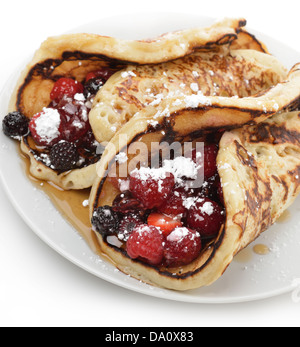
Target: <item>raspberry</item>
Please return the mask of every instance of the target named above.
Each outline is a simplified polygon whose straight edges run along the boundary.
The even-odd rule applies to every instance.
[[[76,100],[66,96],[64,96],[59,102],[56,107],[61,116],[63,126],[62,129],[62,138],[67,141],[74,142],[83,138],[86,133],[90,130],[90,125],[88,120],[88,116],[89,110],[86,106],[84,101]]]
[[[177,188],[179,189],[175,189],[168,199],[158,210],[159,212],[164,214],[170,216],[176,217],[181,215],[182,216],[185,214],[186,210],[183,204],[187,196],[187,194],[184,189]]]
[[[104,206],[98,208],[94,211],[93,216],[91,221],[93,226],[97,232],[98,232],[104,236],[112,235],[116,233],[118,229],[119,225],[119,217],[118,213],[114,212],[112,208],[109,206]]]
[[[97,142],[92,131],[93,130],[88,130],[87,133],[86,133],[76,141],[75,142],[78,148],[82,149],[86,154],[86,152],[90,152],[95,153],[100,145]],[[96,154],[101,154],[97,152]]]
[[[211,177],[217,173],[217,162],[218,148],[217,146],[213,144],[210,144],[205,146],[205,164],[204,168],[205,172],[205,177]]]
[[[5,116],[3,120],[2,125],[3,131],[5,135],[10,137],[15,138],[22,136],[26,136],[29,132],[28,123],[29,123],[29,119],[24,115],[19,112],[12,112]]]
[[[187,219],[187,223],[189,227],[196,230],[200,233],[202,237],[210,237],[215,236],[219,232],[221,227],[225,220],[225,214],[223,208],[217,203],[207,198],[200,199],[191,208],[188,213]]]
[[[63,141],[56,144],[51,148],[49,157],[50,157],[51,164],[54,168],[55,169],[59,171],[67,171],[73,169],[76,165],[79,159],[79,154],[78,156],[77,148],[75,144],[64,141]]]
[[[56,143],[61,140],[62,130],[62,126],[61,117],[58,111],[54,109],[50,108],[45,108],[43,111],[37,114],[32,117],[29,123],[29,129],[33,138],[37,145],[42,146],[52,146]]]
[[[165,215],[157,213],[153,213],[149,215],[148,220],[148,225],[150,225],[154,226],[158,228],[162,231],[164,235],[168,235],[169,234],[177,227],[183,226],[182,225],[181,221]]]
[[[125,215],[124,217],[119,224],[118,237],[121,241],[128,241],[129,238],[133,230],[138,226],[143,224],[143,221],[139,214],[130,213],[132,214]]]
[[[204,151],[204,156],[199,153],[197,153],[195,149],[192,152],[192,158],[195,163],[199,166],[199,170],[203,170],[202,169],[204,165],[204,174],[205,178],[209,178],[213,176],[217,173],[217,161],[216,163],[218,152],[218,146],[214,144],[205,144]]]
[[[199,256],[200,252],[202,248],[201,238],[199,233],[193,230],[186,228],[182,227],[180,228],[176,228],[166,239],[164,250],[164,254],[166,265],[172,267],[186,265],[190,263]]]
[[[205,198],[209,198],[214,201],[217,201],[218,199],[218,195],[217,191],[218,187],[219,177],[218,175],[214,175],[206,180],[200,188],[194,190],[194,194],[193,195],[198,197]]]
[[[84,89],[82,84],[76,81],[71,78],[60,78],[55,84],[50,94],[50,98],[55,101],[58,102],[65,96],[72,97],[76,94],[80,94],[83,93]]]
[[[141,258],[150,264],[154,265],[158,265],[163,262],[164,251],[163,244],[165,240],[163,235],[161,233],[156,227],[143,224],[135,228],[129,238],[126,245],[128,254],[132,259]]]
[[[220,203],[224,206],[225,206],[224,195],[222,185],[220,180],[218,183],[218,188],[217,190]]]
[[[172,191],[175,185],[175,180],[173,174],[169,173],[165,173],[160,175],[159,173],[159,169],[142,169],[138,170],[134,170],[130,175],[130,190],[135,197],[141,202],[146,209],[152,209],[156,207],[160,207],[168,198]],[[157,176],[154,175],[158,174]]]

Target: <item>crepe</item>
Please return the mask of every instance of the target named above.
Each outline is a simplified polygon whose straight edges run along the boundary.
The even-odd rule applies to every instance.
[[[50,99],[49,95],[56,79],[63,76],[71,77],[81,82],[89,72],[94,71],[101,67],[108,67],[116,71],[121,70],[129,64],[155,64],[180,58],[200,49],[209,49],[232,42],[238,38],[238,32],[247,22],[243,19],[226,19],[206,28],[194,28],[165,34],[156,38],[145,40],[124,40],[93,34],[72,34],[49,38],[41,46],[20,77],[11,101],[11,109],[20,111],[29,118],[41,111],[43,107],[48,106]],[[248,42],[253,40],[249,38]]]
[[[205,118],[207,112],[212,120],[217,117],[222,119],[226,118],[226,109],[216,116],[212,111],[217,108],[226,107],[227,102],[234,107],[247,108],[247,100],[242,99],[267,91],[271,87],[285,80],[287,76],[287,72],[285,68],[277,59],[270,55],[253,50],[232,50],[227,47],[205,52],[198,52],[170,62],[154,65],[130,66],[114,75],[96,96],[89,118],[95,136],[99,142],[109,141],[118,130],[131,118],[138,117],[142,114],[155,120],[159,117],[160,113],[187,113],[192,107],[193,118]],[[232,112],[232,117],[226,120],[226,124],[246,123],[254,118],[249,115],[240,115]],[[266,113],[272,111],[272,107],[276,101],[266,109]],[[264,111],[261,103],[261,107],[256,107],[263,115]],[[235,97],[242,100],[232,100],[231,97]],[[259,113],[254,117],[259,119]]]
[[[222,227],[217,238],[190,264],[173,268],[157,267],[136,259],[131,259],[127,254],[125,249],[110,243],[100,233],[96,232],[102,252],[108,255],[121,271],[147,283],[170,289],[181,290],[187,290],[209,285],[216,281],[222,275],[233,259],[233,257],[272,225],[293,202],[299,193],[300,189],[300,115],[299,111],[277,114],[267,120],[256,125],[247,125],[242,128],[225,132],[220,141],[217,162],[218,170],[222,183],[226,213],[226,222]],[[99,169],[99,178],[94,184],[90,200],[91,216],[98,206],[111,206],[114,199],[119,192],[108,178],[108,171],[115,166],[128,165],[118,162],[119,149],[109,159],[103,156]],[[128,144],[127,153],[131,153],[129,147],[141,143],[146,144],[149,150],[154,141],[160,142],[166,140],[166,132],[154,131],[146,134],[136,134],[135,139]],[[173,139],[182,143],[188,139],[176,135]],[[128,164],[133,158],[128,154]],[[147,156],[147,152],[141,154]]]
[[[166,34],[154,39],[135,41],[123,40],[91,34],[73,34],[50,38],[43,43],[21,75],[10,102],[10,111],[17,110],[29,118],[40,112],[50,104],[50,93],[56,81],[62,77],[72,78],[80,82],[84,81],[88,73],[95,71],[104,67],[114,72],[120,71],[129,65],[156,64],[180,58],[200,50],[212,50],[223,45],[229,44],[238,38],[239,31],[247,22],[243,19],[226,19],[207,28],[201,28],[189,29]],[[64,189],[80,189],[90,187],[96,176],[95,163],[61,173],[50,167],[45,160],[41,160],[40,156],[36,154],[35,148],[31,147],[30,142],[25,139],[21,143],[21,149],[30,159],[30,171],[33,176],[43,180],[50,180]],[[245,41],[238,44],[260,46],[255,38],[248,35]]]

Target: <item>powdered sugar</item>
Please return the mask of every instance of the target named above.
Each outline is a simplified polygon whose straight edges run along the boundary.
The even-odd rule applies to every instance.
[[[194,233],[191,233],[189,229],[185,227],[177,227],[168,235],[167,240],[171,242],[176,242],[180,243],[185,237],[189,235],[191,236],[191,240],[193,240],[197,237],[200,237],[200,235],[198,232]]]
[[[192,159],[184,157],[180,156],[182,157],[177,157],[173,160],[165,160],[163,166],[163,167],[166,171],[170,172],[174,175],[176,184],[177,183],[181,183],[181,181],[183,177],[192,179],[196,179],[198,171],[197,170],[197,166],[192,160]]]
[[[167,240],[173,242],[179,242],[185,237],[189,234],[189,230],[187,228],[183,227],[179,228],[177,228],[168,235]]]
[[[124,152],[120,152],[116,157],[116,162],[117,160],[119,164],[123,164],[127,162],[128,160],[127,154]]]
[[[210,202],[205,202],[200,208],[201,212],[204,214],[206,214],[210,216],[211,215],[214,213],[214,208],[212,203]]]
[[[48,144],[49,144],[55,139],[60,136],[60,132],[59,129],[61,122],[60,115],[58,111],[54,109],[50,108],[44,108],[42,113],[41,114],[36,120],[35,122],[36,126],[36,131],[38,135],[42,140]]]
[[[198,92],[199,91],[199,87],[197,83],[191,83],[190,88],[193,90],[191,91]]]
[[[126,72],[122,72],[121,75],[122,78],[126,78],[130,76],[132,77],[136,77],[136,74],[134,72],[130,71],[124,71]]]
[[[197,177],[197,166],[190,158],[180,157],[176,157],[176,158],[172,160],[165,160],[161,168],[157,168],[141,167],[140,169],[136,169],[131,173],[137,174],[142,181],[146,181],[151,178],[151,179],[156,181],[160,181],[166,178],[169,174],[173,174],[176,184],[181,184],[183,178],[196,179]]]
[[[187,108],[195,108],[199,107],[199,105],[211,106],[211,100],[207,97],[200,91],[197,92],[199,93],[188,96],[186,96],[184,100]]]

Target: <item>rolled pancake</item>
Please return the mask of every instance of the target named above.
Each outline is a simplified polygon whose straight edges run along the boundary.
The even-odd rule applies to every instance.
[[[109,243],[100,233],[96,233],[103,252],[109,256],[121,271],[147,283],[174,290],[187,290],[209,285],[216,281],[222,275],[233,259],[235,255],[253,241],[263,232],[269,228],[294,201],[300,190],[300,112],[294,112],[277,114],[269,119],[256,125],[248,125],[236,130],[225,132],[220,141],[217,161],[218,169],[222,184],[226,211],[226,221],[214,242],[204,249],[197,259],[190,264],[176,268],[162,268],[150,265],[138,260],[131,259],[123,248],[119,248]],[[111,205],[118,192],[111,182],[107,177],[107,169],[117,162],[116,155],[120,152],[116,151],[109,161],[102,161],[102,169],[107,168],[103,171],[99,171],[100,176],[93,187],[90,199],[91,215],[98,206]],[[128,150],[137,143],[142,142],[150,149],[152,141],[163,141],[167,132],[156,131],[137,135],[134,140],[128,144]],[[173,139],[182,143],[187,139],[180,136]]]
[[[155,123],[163,116],[185,119],[184,126],[190,126],[186,129],[187,133],[193,131],[193,127],[198,129],[204,121],[206,126],[238,126],[252,122],[259,122],[298,101],[300,96],[300,77],[299,66],[294,68],[288,75],[284,66],[274,57],[268,54],[252,50],[231,50],[228,46],[206,52],[198,52],[170,62],[155,65],[129,66],[115,74],[96,95],[89,117],[92,128],[96,138],[99,142],[110,141],[117,131],[132,118],[148,117]]]
[[[41,111],[43,107],[49,105],[50,99],[49,95],[56,80],[62,76],[70,77],[82,82],[88,73],[102,67],[108,67],[116,71],[120,70],[132,63],[139,65],[146,64],[156,64],[177,59],[203,49],[212,49],[221,45],[228,44],[237,39],[240,29],[247,24],[244,19],[226,19],[206,28],[194,28],[165,34],[159,37],[147,40],[124,40],[92,34],[72,34],[49,38],[43,43],[21,75],[11,100],[11,108],[17,110],[30,117]]]
[[[226,19],[207,28],[196,28],[166,34],[154,39],[137,41],[123,40],[91,34],[73,34],[50,38],[43,43],[20,77],[10,102],[10,111],[18,111],[30,118],[37,113],[41,112],[43,108],[48,106],[50,102],[50,93],[56,81],[62,77],[69,77],[83,83],[88,73],[103,68],[108,68],[113,71],[119,71],[131,64],[141,65],[146,64],[155,64],[180,58],[199,50],[209,50],[230,43],[238,38],[239,31],[247,22],[243,19]],[[29,145],[30,141],[21,140],[21,149],[30,159],[30,171],[33,176],[43,180],[50,180],[64,189],[80,189],[90,187],[96,175],[95,164],[66,172],[60,173],[50,167],[36,155],[34,149]],[[255,40],[248,38],[248,44]]]

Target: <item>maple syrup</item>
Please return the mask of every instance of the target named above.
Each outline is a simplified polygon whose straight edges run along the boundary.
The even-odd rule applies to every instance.
[[[270,253],[270,251],[269,247],[263,244],[258,244],[253,247],[254,254],[255,253],[259,255],[266,255]]]
[[[291,216],[291,212],[289,210],[285,210],[279,218],[278,217],[277,223],[284,223],[290,220]]]
[[[25,165],[27,177],[36,187],[46,193],[55,207],[60,213],[80,234],[95,253],[102,255],[101,249],[96,236],[92,229],[89,214],[89,208],[86,204],[89,198],[90,193],[90,189],[78,190],[70,190],[66,191],[52,183],[39,180],[31,175],[29,169],[30,164],[28,159],[19,149],[19,153]]]

